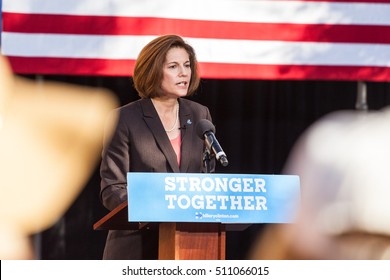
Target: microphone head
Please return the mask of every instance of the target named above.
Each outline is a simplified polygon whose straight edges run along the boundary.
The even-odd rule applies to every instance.
[[[214,133],[215,133],[215,127],[209,120],[205,119],[201,119],[197,124],[196,127],[196,132],[198,136],[202,139],[204,139],[204,135],[205,133],[210,131]]]

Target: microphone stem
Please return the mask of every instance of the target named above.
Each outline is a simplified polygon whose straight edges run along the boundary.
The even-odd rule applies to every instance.
[[[210,163],[210,154],[208,150],[206,150],[205,152],[204,150],[203,156],[203,160],[205,168],[205,173],[209,173],[211,172]]]

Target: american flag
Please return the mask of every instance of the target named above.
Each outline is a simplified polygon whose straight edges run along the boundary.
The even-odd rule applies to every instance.
[[[22,74],[45,74],[131,76],[136,58],[142,47],[156,36],[166,34],[179,34],[195,48],[200,65],[200,70],[202,78],[231,79],[280,79],[390,81],[390,1],[336,0],[330,1],[204,0],[50,0],[3,0],[2,54],[8,57],[15,72]]]

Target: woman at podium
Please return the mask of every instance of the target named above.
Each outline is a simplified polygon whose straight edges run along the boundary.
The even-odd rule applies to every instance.
[[[110,139],[105,139],[100,170],[101,180],[101,189],[100,194],[102,203],[108,210],[112,210],[122,203],[127,200],[127,172],[158,172],[197,173],[204,172],[203,154],[205,149],[204,140],[197,136],[195,126],[199,120],[206,119],[211,121],[211,116],[208,108],[200,104],[185,98],[192,95],[198,87],[200,82],[197,59],[193,48],[180,37],[175,35],[165,35],[156,38],[150,42],[141,50],[135,65],[133,80],[140,99],[116,109],[111,116],[117,118],[116,130]],[[140,230],[109,230],[102,259],[158,259],[158,228],[145,227]],[[212,158],[210,170],[214,170],[215,162]]]

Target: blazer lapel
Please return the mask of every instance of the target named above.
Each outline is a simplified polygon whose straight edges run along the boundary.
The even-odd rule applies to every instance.
[[[179,112],[182,142],[181,140],[181,147],[180,172],[186,173],[189,167],[189,162],[191,157],[192,147],[192,139],[194,131],[194,127],[193,118],[190,110],[188,106],[183,102],[179,99],[180,110]]]
[[[178,173],[180,170],[177,161],[177,157],[175,152],[165,131],[163,126],[153,105],[150,99],[142,99],[141,104],[144,116],[145,121],[153,134],[156,141],[158,145],[161,149],[173,171]]]

